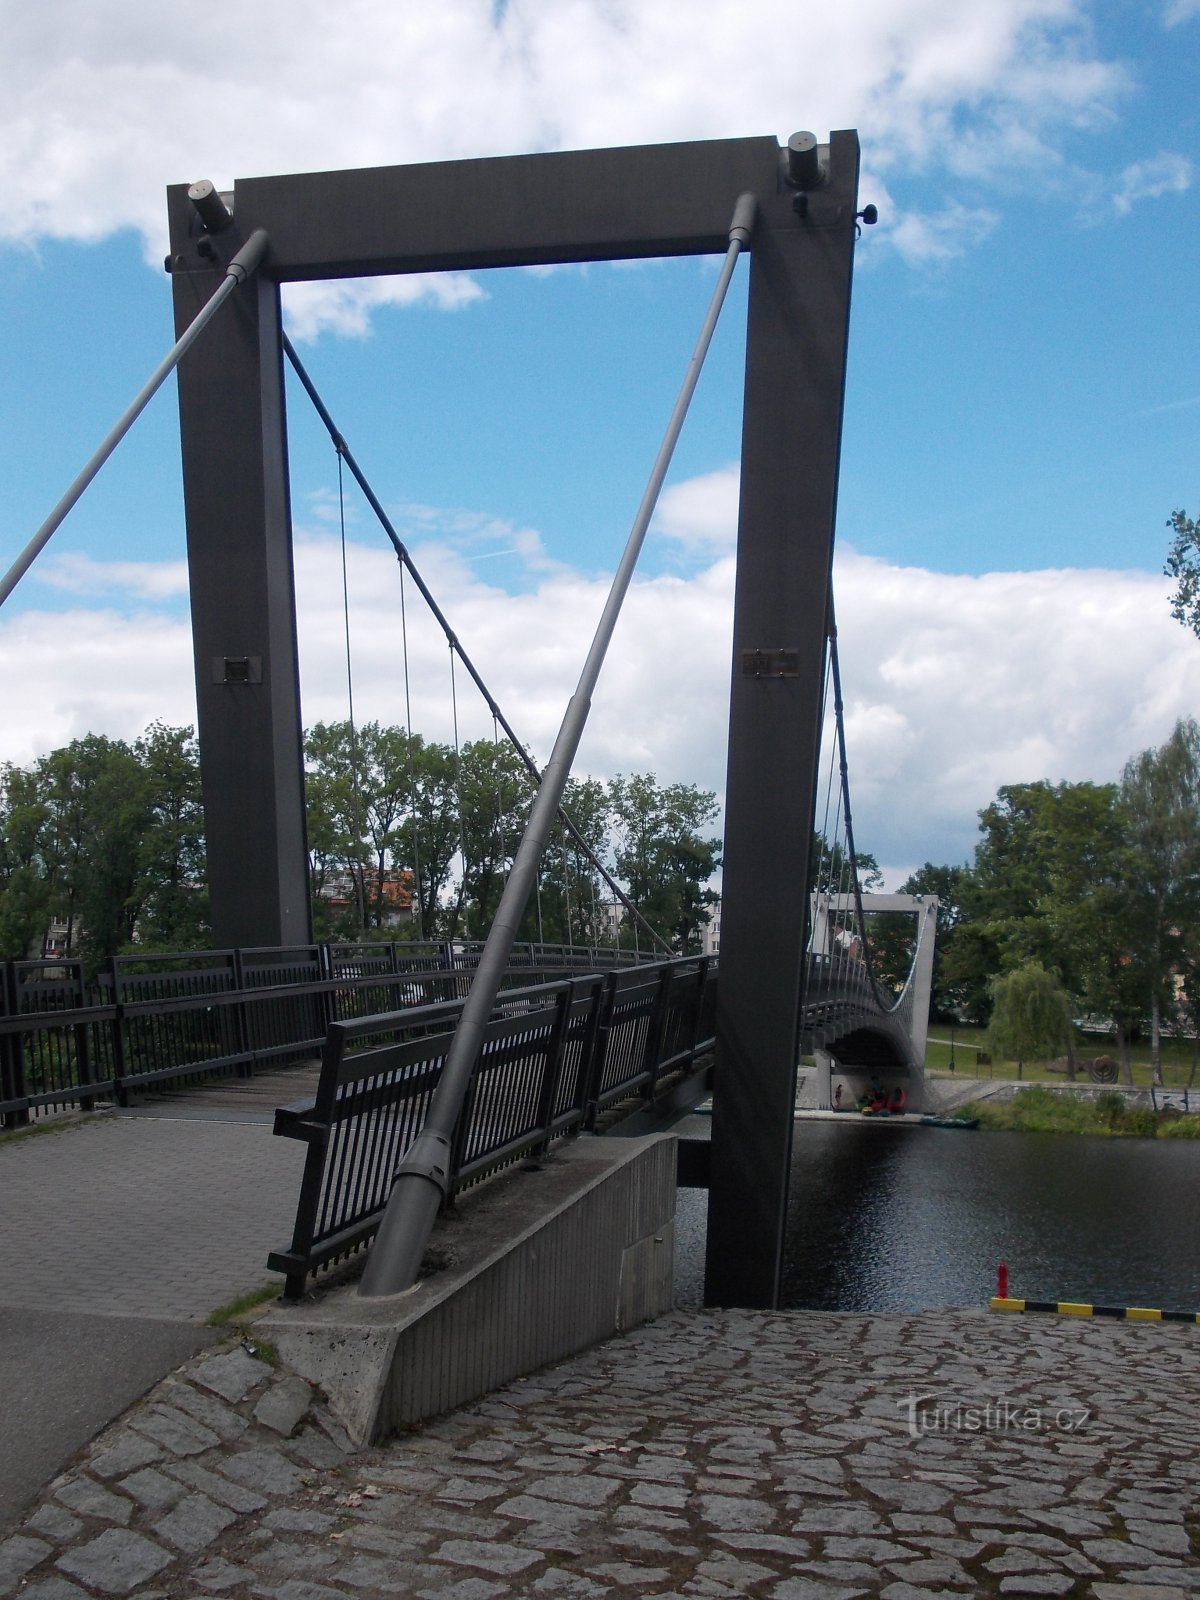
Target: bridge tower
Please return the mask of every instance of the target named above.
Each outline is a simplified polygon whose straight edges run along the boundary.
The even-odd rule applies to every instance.
[[[213,294],[231,257],[256,228],[266,230],[269,251],[255,279],[226,304],[180,370],[179,389],[195,666],[214,938],[223,945],[308,943],[310,928],[279,293],[283,281],[724,252],[737,197],[751,192],[758,203],[751,257],[724,879],[718,1085],[713,1128],[707,1297],[716,1304],[774,1305],[778,1292],[807,923],[806,876],[813,815],[859,163],[857,134],[843,130],[821,145],[811,134],[795,134],[784,149],[771,137],[565,153],[240,180],[229,197],[201,185],[168,190],[175,315],[181,329]]]

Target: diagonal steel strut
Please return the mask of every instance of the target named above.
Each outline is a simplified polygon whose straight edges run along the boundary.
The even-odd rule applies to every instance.
[[[226,267],[224,280],[164,358],[113,426],[0,582],[0,606],[5,601],[101,469],[166,378],[174,369],[229,295],[255,271],[263,259],[269,240],[264,229],[256,229]]]
[[[358,1293],[371,1297],[401,1292],[415,1281],[428,1238],[448,1185],[451,1137],[483,1045],[484,1034],[590,710],[591,700],[711,339],[738,257],[754,230],[758,207],[753,194],[739,196],[729,229],[729,244],[710,304],[575,692],[567,708],[551,755],[422,1129],[400,1164],[380,1229],[369,1254]]]

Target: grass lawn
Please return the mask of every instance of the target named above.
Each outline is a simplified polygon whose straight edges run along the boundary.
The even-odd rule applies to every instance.
[[[952,1033],[956,1073],[963,1076],[1017,1080],[1017,1063],[1005,1061],[979,1064],[979,1052],[987,1052],[985,1030],[956,1026]],[[1162,1046],[1164,1085],[1168,1087],[1183,1087],[1191,1083],[1200,1100],[1200,1071],[1194,1071],[1193,1059],[1196,1046],[1192,1040],[1165,1039]],[[946,1026],[931,1024],[926,1053],[926,1069],[936,1075],[948,1074],[950,1069],[951,1032]],[[1119,1059],[1114,1041],[1106,1037],[1076,1034],[1076,1052],[1080,1059],[1106,1054]],[[1151,1084],[1150,1047],[1148,1042],[1139,1042],[1131,1048],[1134,1085],[1148,1088]],[[1045,1062],[1025,1062],[1022,1074],[1024,1081],[1061,1084],[1067,1081],[1064,1073],[1047,1072]],[[1091,1082],[1086,1073],[1081,1072],[1079,1082]]]

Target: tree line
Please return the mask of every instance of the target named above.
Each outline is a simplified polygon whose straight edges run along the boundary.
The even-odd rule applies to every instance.
[[[82,954],[91,968],[133,943],[146,950],[203,948],[209,941],[205,846],[198,752],[193,730],[154,724],[132,743],[89,734],[25,766],[0,766],[0,960],[39,953],[52,919],[63,929],[69,952]],[[321,722],[306,733],[306,802],[314,928],[317,939],[482,937],[489,927],[533,800],[534,786],[522,761],[509,745],[480,740],[455,749],[399,727]],[[697,947],[707,910],[718,898],[707,886],[720,861],[720,842],[705,832],[717,813],[716,795],[688,784],[660,784],[652,773],[571,781],[565,803],[580,834],[652,927],[680,951]],[[555,828],[520,936],[549,942],[648,942],[630,918],[611,915],[612,890],[569,832]]]
[[[980,815],[980,836],[971,865],[925,865],[903,885],[905,892],[938,895],[940,903],[934,1001],[938,1013],[980,1023],[989,1022],[1000,987],[1017,972],[1051,974],[1075,1018],[1090,1017],[1114,1028],[1119,1053],[1128,1067],[1130,1039],[1148,1031],[1156,1081],[1161,1082],[1161,1033],[1167,1026],[1195,1033],[1200,1025],[1200,725],[1183,718],[1164,744],[1130,758],[1116,784],[1035,782],[1003,786]]]

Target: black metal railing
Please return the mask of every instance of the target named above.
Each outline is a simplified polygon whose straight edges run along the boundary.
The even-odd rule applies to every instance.
[[[18,1127],[54,1109],[91,1108],[104,1097],[125,1105],[133,1095],[215,1075],[249,1075],[257,1069],[317,1057],[331,1023],[463,998],[481,947],[471,944],[397,942],[129,955],[113,958],[89,985],[79,960],[58,958],[0,963],[0,1127]],[[511,984],[637,961],[632,951],[522,944],[516,951]]]
[[[646,1103],[714,1047],[717,964],[705,959],[684,958],[623,971],[591,974],[502,993],[493,1012],[451,1148],[450,1193],[566,1134],[593,1128],[606,1109],[635,1097]],[[291,1246],[271,1253],[268,1265],[286,1276],[285,1294],[298,1297],[309,1275],[358,1249],[378,1228],[398,1164],[422,1126],[453,1035],[460,1004],[448,1003],[330,1025],[315,1098],[276,1111],[275,1132],[308,1144]]]

